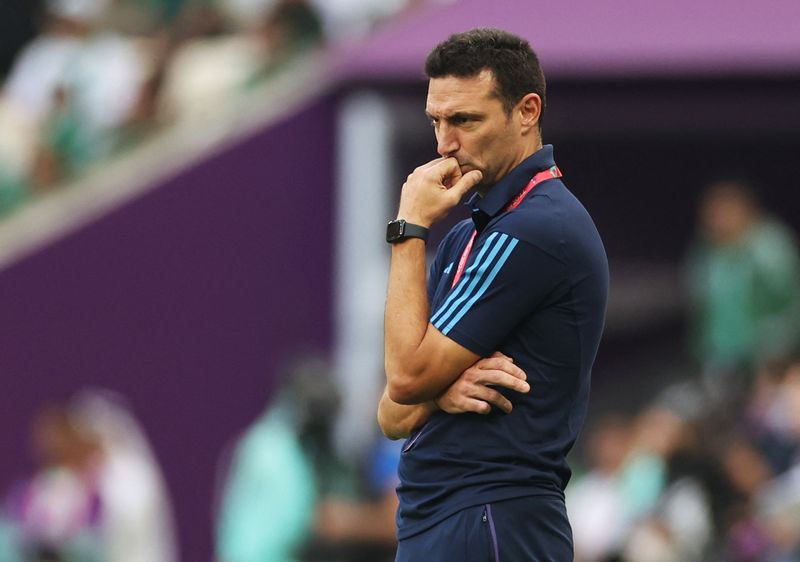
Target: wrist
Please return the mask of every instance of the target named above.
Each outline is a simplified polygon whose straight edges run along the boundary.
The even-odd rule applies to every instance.
[[[419,205],[406,205],[401,199],[397,213],[396,220],[404,220],[410,223],[418,225],[426,228],[430,228],[434,221],[430,219],[424,211]]]
[[[432,226],[432,222],[421,217],[415,216],[412,214],[398,213],[396,220],[403,220],[411,224],[417,225],[424,228],[428,229]]]
[[[386,240],[389,243],[394,244],[415,238],[426,242],[430,231],[428,228],[404,219],[398,219],[387,223]]]

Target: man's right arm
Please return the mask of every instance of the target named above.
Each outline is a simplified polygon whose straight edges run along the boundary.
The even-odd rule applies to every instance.
[[[513,407],[511,402],[493,387],[503,387],[526,394],[530,389],[524,372],[514,364],[512,359],[497,351],[491,357],[482,359],[466,370],[435,400],[413,405],[403,405],[392,401],[385,388],[378,407],[378,422],[384,434],[391,439],[406,438],[415,430],[422,426],[436,410],[440,409],[449,414],[473,413],[488,414],[494,406],[509,414]]]

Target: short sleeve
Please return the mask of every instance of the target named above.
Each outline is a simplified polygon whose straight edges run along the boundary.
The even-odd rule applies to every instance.
[[[474,352],[484,357],[492,354],[523,320],[532,313],[565,278],[565,266],[561,261],[534,245],[502,232],[492,232],[481,245],[473,250],[463,275],[431,317],[431,323],[445,335]]]
[[[440,250],[436,255],[430,266],[427,279],[427,292],[429,303],[433,300],[442,267],[442,254]]]

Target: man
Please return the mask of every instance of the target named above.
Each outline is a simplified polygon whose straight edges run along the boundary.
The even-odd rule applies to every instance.
[[[698,234],[688,253],[686,265],[687,280],[692,307],[692,350],[702,366],[704,383],[712,401],[723,408],[731,401],[741,400],[747,392],[751,375],[759,366],[785,360],[800,343],[800,257],[794,235],[786,225],[763,209],[757,199],[756,190],[743,179],[728,178],[715,181],[709,185],[700,200]]]
[[[500,30],[478,29],[450,37],[431,52],[425,66],[430,79],[426,110],[435,131],[440,157],[414,170],[403,187],[397,220],[390,223],[386,238],[393,243],[385,317],[385,363],[388,382],[377,413],[383,431],[392,438],[409,436],[399,466],[398,561],[572,561],[572,538],[562,493],[571,473],[564,460],[585,418],[591,368],[604,322],[608,282],[607,259],[597,231],[587,212],[558,178],[551,146],[542,146],[541,126],[546,84],[536,56],[526,41]],[[429,227],[444,216],[473,188],[472,217],[453,227],[439,247],[425,291],[425,237]]]

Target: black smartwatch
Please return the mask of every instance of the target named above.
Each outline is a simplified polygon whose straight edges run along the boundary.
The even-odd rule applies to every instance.
[[[426,241],[428,237],[429,229],[415,224],[409,223],[402,219],[390,221],[387,226],[386,237],[386,241],[392,244],[404,241],[409,238],[419,238]]]

